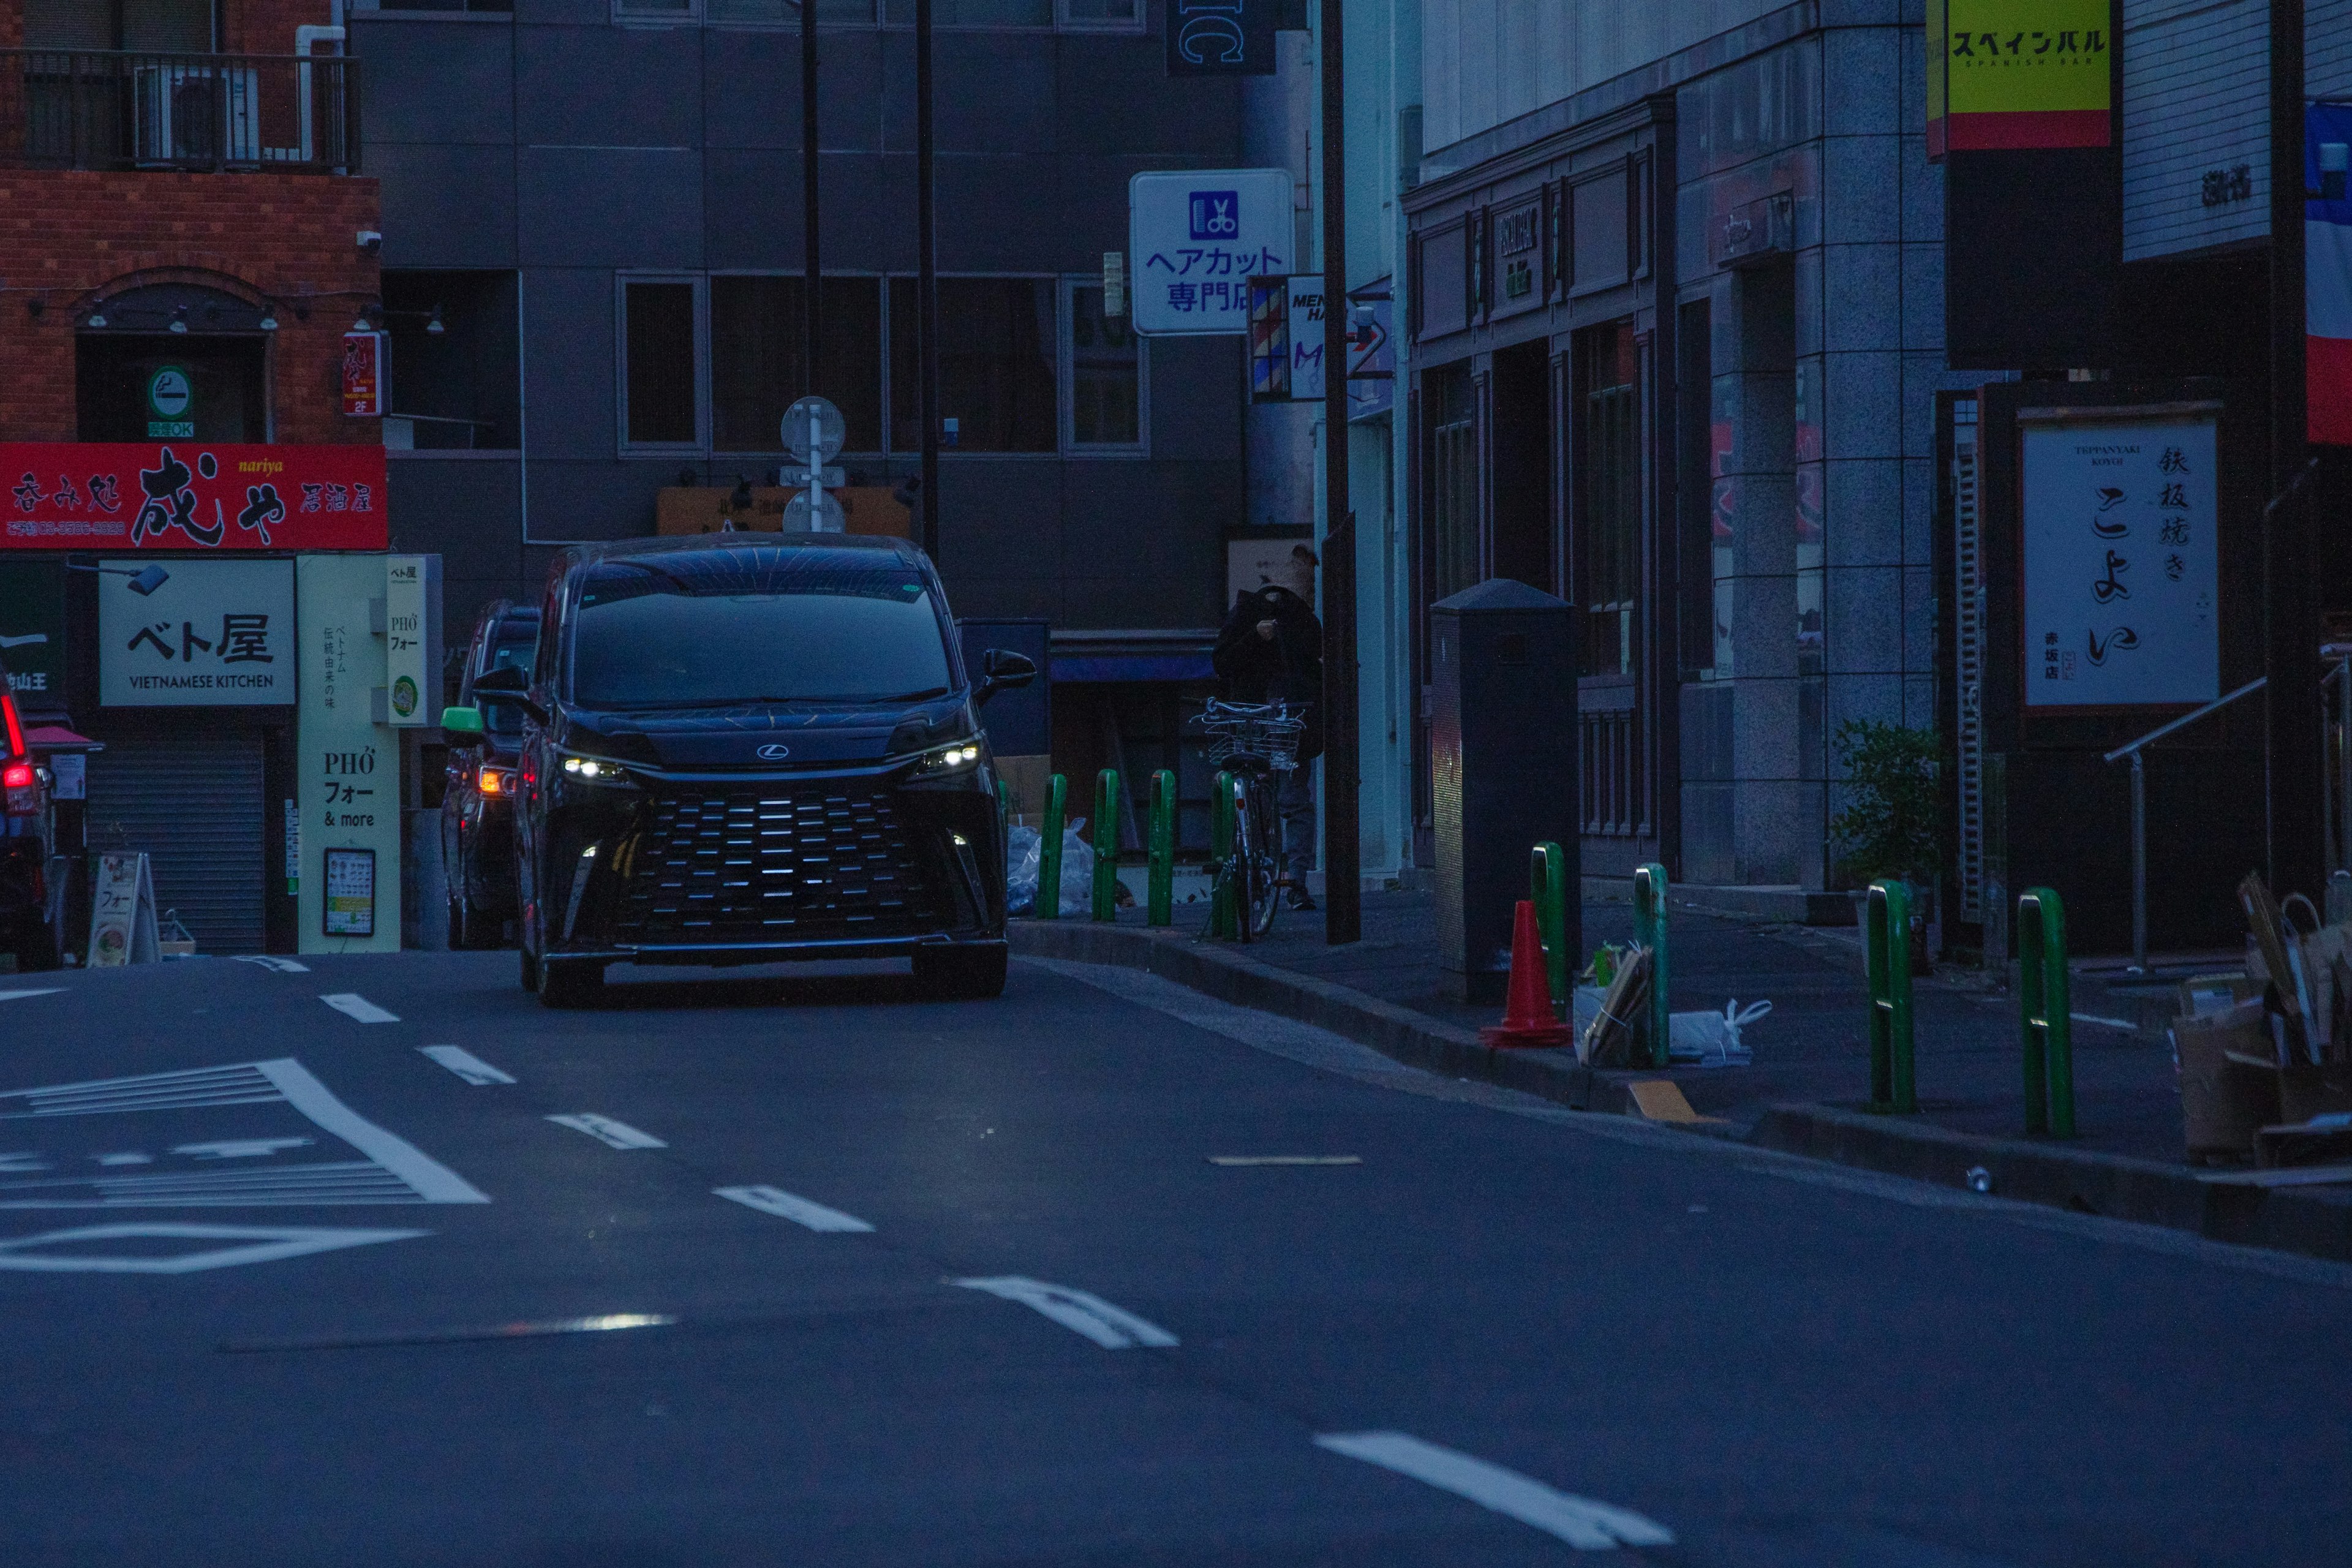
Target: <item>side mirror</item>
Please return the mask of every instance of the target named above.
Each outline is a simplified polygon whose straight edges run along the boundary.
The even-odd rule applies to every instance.
[[[485,729],[483,719],[479,710],[474,707],[450,706],[444,709],[440,721],[441,728],[452,738],[478,738],[483,735]]]
[[[984,652],[982,661],[982,677],[976,695],[977,700],[983,703],[999,691],[1027,687],[1039,674],[1035,663],[1024,655],[1003,648],[990,648]]]
[[[474,688],[478,697],[487,694],[505,694],[519,696],[528,690],[529,679],[527,673],[520,668],[509,666],[485,672],[475,679]]]

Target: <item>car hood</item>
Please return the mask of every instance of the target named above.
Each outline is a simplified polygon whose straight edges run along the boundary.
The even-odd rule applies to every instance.
[[[923,749],[971,732],[968,705],[959,699],[950,702],[881,708],[762,706],[657,711],[573,712],[566,715],[560,744],[672,769],[740,769],[767,771],[874,762]]]

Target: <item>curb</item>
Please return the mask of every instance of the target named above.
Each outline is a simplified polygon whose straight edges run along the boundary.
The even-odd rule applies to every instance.
[[[1340,985],[1263,963],[1236,950],[1209,945],[1172,929],[1150,930],[1087,921],[1009,921],[1006,932],[1013,953],[1143,970],[1225,1002],[1325,1028],[1406,1065],[1447,1076],[1514,1089],[1581,1110],[1636,1114],[1622,1074],[1580,1066],[1570,1050],[1497,1049],[1486,1045],[1477,1035]]]
[[[2192,1233],[2210,1240],[2352,1262],[2352,1204],[2291,1188],[2273,1189],[2204,1180],[2184,1167],[2038,1142],[1961,1133],[1915,1121],[1813,1104],[1769,1106],[1746,1140],[1759,1147],[1965,1191],[1974,1166],[1990,1173],[1993,1196]],[[1013,953],[1144,970],[1222,1001],[1323,1027],[1408,1066],[1526,1092],[1579,1110],[1641,1117],[1629,1086],[1639,1074],[1579,1066],[1569,1050],[1492,1049],[1475,1034],[1338,984],[1262,963],[1238,950],[1203,943],[1186,932],[1087,922],[1015,921],[1006,930]]]

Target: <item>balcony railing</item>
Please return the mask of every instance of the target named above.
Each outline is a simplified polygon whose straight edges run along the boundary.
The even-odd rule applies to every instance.
[[[0,167],[347,173],[357,164],[359,116],[357,61],[343,58],[16,50],[0,52]]]

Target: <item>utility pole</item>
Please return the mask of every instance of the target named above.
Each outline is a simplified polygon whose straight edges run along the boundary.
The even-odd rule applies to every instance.
[[[2318,566],[2309,486],[2300,482],[2308,459],[2305,352],[2305,8],[2303,0],[2269,0],[2271,195],[2269,251],[2271,458],[2263,543],[2266,737],[2267,872],[2279,897],[2300,890],[2318,900],[2324,840],[2323,772],[2316,584]]]
[[[803,333],[805,392],[818,395],[823,390],[817,385],[820,326],[820,238],[818,70],[816,11],[819,0],[800,0],[800,16],[804,252]]]
[[[1349,498],[1347,327],[1349,320],[1345,194],[1342,0],[1320,0],[1319,29],[1323,204],[1326,534],[1323,555],[1325,756],[1324,867],[1327,944],[1356,942],[1361,935],[1360,825],[1360,752],[1357,658],[1356,536]]]
[[[936,563],[940,553],[939,468],[940,416],[939,385],[934,140],[933,0],[915,0],[918,187],[918,303],[919,355],[920,479],[919,499],[921,509],[919,543]]]

